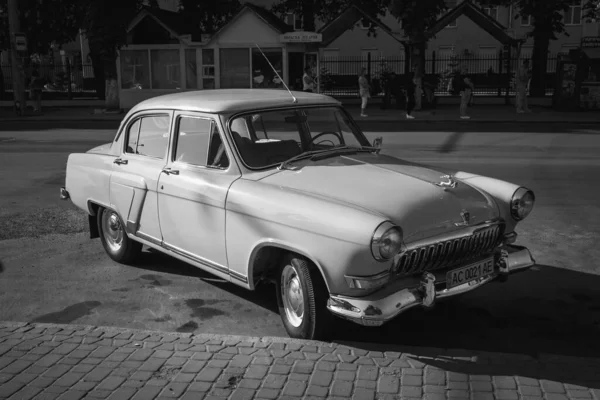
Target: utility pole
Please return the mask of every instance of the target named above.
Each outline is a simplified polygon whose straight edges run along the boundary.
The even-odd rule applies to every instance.
[[[16,34],[20,32],[20,24],[18,4],[18,0],[8,0],[8,12],[9,28],[10,56],[12,71],[13,96],[16,106],[18,101],[19,106],[17,111],[20,111],[21,116],[25,114],[26,109],[25,86],[24,88],[25,80],[24,73],[21,61],[17,51],[16,38]]]

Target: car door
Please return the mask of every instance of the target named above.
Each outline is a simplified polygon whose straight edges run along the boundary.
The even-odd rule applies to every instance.
[[[125,126],[125,134],[121,142],[122,146],[120,155],[114,162],[110,185],[110,197],[111,207],[117,211],[125,223],[128,232],[155,244],[160,244],[162,240],[158,216],[158,208],[157,193],[158,181],[167,159],[172,111],[158,112],[154,111],[137,115]]]
[[[225,203],[228,190],[232,183],[241,176],[237,165],[233,160],[220,131],[217,119],[213,116],[194,113],[175,113],[172,143],[167,163],[159,179],[158,206],[160,225],[164,246],[170,250],[206,266],[212,272],[220,273],[229,278],[225,238]]]

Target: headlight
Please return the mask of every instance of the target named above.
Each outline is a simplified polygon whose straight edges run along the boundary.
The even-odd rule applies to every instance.
[[[402,250],[403,246],[403,235],[401,229],[392,223],[388,221],[379,225],[373,235],[371,242],[371,248],[373,257],[377,260],[383,262],[389,260]]]
[[[516,190],[512,197],[511,202],[511,214],[514,219],[518,221],[525,219],[531,212],[533,208],[535,201],[535,197],[534,193],[530,190],[521,186],[520,188]]]

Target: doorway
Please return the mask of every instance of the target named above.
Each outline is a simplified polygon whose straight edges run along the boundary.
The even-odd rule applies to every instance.
[[[304,71],[304,52],[288,52],[288,73],[289,85],[291,90],[302,90],[302,78]]]

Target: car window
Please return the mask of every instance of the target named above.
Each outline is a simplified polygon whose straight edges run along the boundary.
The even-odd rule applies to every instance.
[[[160,116],[154,116],[142,117],[131,125],[128,132],[128,143],[126,152],[156,158],[164,158],[168,146],[169,136],[169,127],[170,117],[167,115]]]
[[[174,161],[186,163],[192,165],[219,168],[227,168],[230,164],[220,134],[217,124],[210,119],[184,116],[179,118],[176,139]]]

